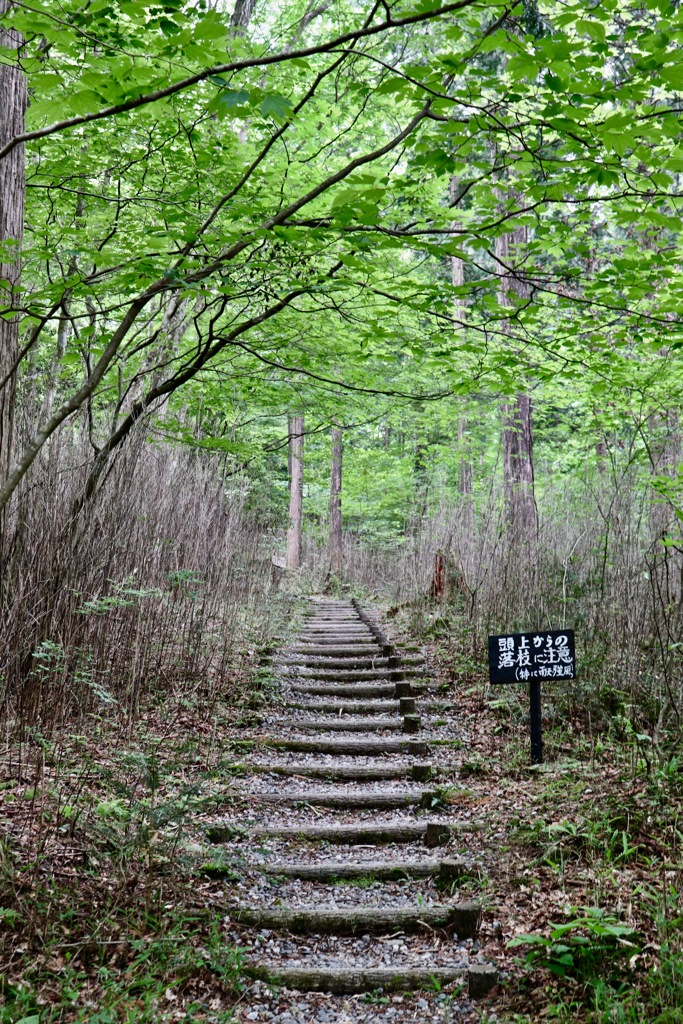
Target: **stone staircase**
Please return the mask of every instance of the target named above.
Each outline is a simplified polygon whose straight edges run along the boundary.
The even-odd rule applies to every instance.
[[[319,598],[314,600],[296,642],[276,655],[275,666],[280,685],[279,701],[265,717],[266,732],[260,734],[244,765],[229,813],[211,824],[205,833],[227,865],[237,855],[244,870],[240,897],[229,907],[230,919],[247,944],[246,972],[253,978],[300,992],[354,993],[467,988],[470,999],[485,995],[497,981],[496,966],[481,961],[476,940],[481,914],[478,901],[457,896],[459,886],[477,875],[477,864],[457,849],[479,823],[469,815],[459,816],[457,787],[450,787],[446,804],[439,781],[450,746],[430,747],[432,715],[441,712],[420,654],[401,654],[357,603]]]

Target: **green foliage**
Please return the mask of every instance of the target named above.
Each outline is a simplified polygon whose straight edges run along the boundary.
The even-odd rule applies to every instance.
[[[341,0],[308,19],[304,5],[259,4],[247,32],[234,32],[226,12],[195,4],[115,1],[104,4],[12,7],[5,17],[27,40],[21,54],[30,92],[27,209],[21,337],[30,343],[22,382],[61,410],[96,364],[102,369],[89,406],[95,447],[118,446],[141,417],[163,438],[222,453],[231,478],[248,479],[252,502],[270,522],[283,523],[286,470],[282,451],[283,415],[296,406],[307,415],[308,516],[314,524],[324,513],[324,431],[340,415],[352,438],[344,509],[348,526],[359,536],[385,541],[401,534],[420,511],[456,488],[459,460],[451,426],[467,415],[484,485],[496,457],[486,439],[491,397],[516,391],[521,375],[531,380],[538,405],[538,460],[568,472],[584,466],[596,429],[621,435],[645,394],[652,408],[682,395],[680,215],[675,198],[682,166],[677,95],[683,71],[675,42],[682,34],[681,12],[621,4],[582,9],[524,3],[511,10],[478,0],[456,12],[408,2],[393,17],[414,19],[363,35],[364,10]],[[507,294],[515,313],[502,306],[495,238],[522,226],[530,233],[521,271],[530,301]],[[451,257],[465,261],[465,282],[455,288],[449,279]],[[466,327],[453,327],[453,301],[466,308]],[[95,485],[109,457],[105,448],[93,467]],[[337,34],[355,43],[343,51],[330,44]]]
[[[543,966],[562,978],[569,975],[582,982],[594,982],[599,978],[606,980],[613,974],[622,974],[624,967],[624,960],[630,958],[637,947],[633,940],[637,938],[635,928],[620,923],[618,919],[597,907],[575,909],[571,920],[563,924],[553,926],[548,937],[539,934],[519,935],[508,942],[508,948],[529,947],[524,961],[530,966]]]

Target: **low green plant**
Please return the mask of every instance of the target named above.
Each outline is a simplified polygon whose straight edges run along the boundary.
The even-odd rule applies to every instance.
[[[621,975],[624,970],[624,960],[631,957],[638,948],[636,932],[634,928],[619,921],[616,917],[597,907],[574,908],[572,918],[567,922],[553,926],[549,935],[531,934],[517,936],[508,942],[508,948],[527,947],[525,962],[529,966],[546,968],[559,977],[571,977],[580,982],[594,984],[599,980],[606,982]]]
[[[374,1005],[383,1005],[389,1003],[389,997],[384,994],[382,989],[378,989],[365,993],[364,1000],[367,1004]]]

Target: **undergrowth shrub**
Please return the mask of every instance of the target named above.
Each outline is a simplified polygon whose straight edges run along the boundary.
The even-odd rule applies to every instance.
[[[678,735],[677,724],[683,716],[683,683],[676,667],[683,641],[683,548],[681,525],[672,506],[654,506],[652,489],[635,470],[627,469],[619,476],[546,484],[538,495],[539,529],[537,549],[514,551],[506,539],[503,494],[493,486],[476,503],[470,498],[459,502],[446,498],[429,515],[416,520],[412,530],[392,544],[373,545],[349,534],[344,541],[347,586],[390,604],[389,615],[398,614],[413,635],[434,642],[453,676],[467,683],[486,669],[487,634],[542,628],[573,628],[576,632],[579,679],[553,685],[552,697],[564,719],[587,731],[606,729],[616,716],[621,716],[623,728],[647,736],[656,758],[663,760],[663,746]],[[307,554],[309,566],[320,562],[320,542],[309,536]],[[443,592],[434,597],[437,559],[443,567]]]
[[[246,480],[228,475],[220,460],[165,444],[156,446],[139,437],[117,458],[97,496],[87,504],[80,502],[90,457],[83,440],[66,429],[52,441],[46,456],[12,506],[8,520],[0,610],[4,625],[0,646],[0,707],[10,728],[30,726],[39,733],[68,718],[72,724],[90,712],[134,716],[145,699],[196,690],[209,701],[232,683],[245,647],[258,635],[257,624],[266,611],[261,599],[270,586],[270,551],[263,528],[247,508],[249,495]]]

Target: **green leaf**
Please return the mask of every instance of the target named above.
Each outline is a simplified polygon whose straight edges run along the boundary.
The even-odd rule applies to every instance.
[[[264,117],[273,117],[276,121],[281,122],[287,119],[292,114],[292,108],[288,99],[280,94],[274,93],[265,96],[261,104],[261,111]]]

